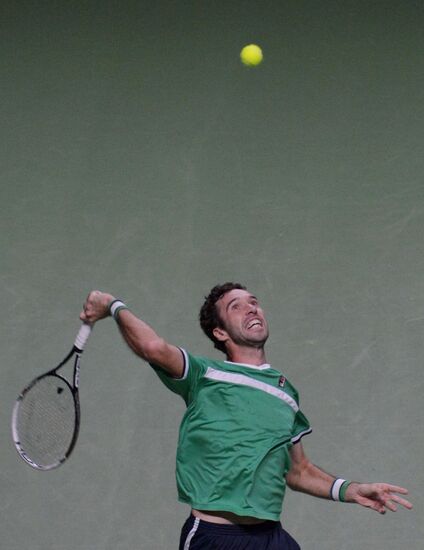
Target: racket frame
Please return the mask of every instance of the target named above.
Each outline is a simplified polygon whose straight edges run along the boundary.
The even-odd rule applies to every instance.
[[[16,449],[21,458],[31,467],[38,470],[47,471],[54,469],[62,465],[68,459],[74,448],[79,434],[81,412],[80,414],[79,386],[81,354],[82,355],[84,346],[91,332],[91,326],[84,323],[81,328],[77,336],[73,347],[66,357],[54,368],[34,378],[22,391],[17,398],[13,408],[11,425],[12,437]],[[39,381],[51,376],[57,377],[69,387],[74,401],[75,415],[75,423],[73,435],[71,441],[67,450],[61,458],[49,465],[40,465],[30,458],[21,444],[19,434],[17,428],[17,423],[20,406],[27,392],[31,390]],[[75,354],[72,382],[72,386],[65,377],[60,375],[57,371],[67,364]]]

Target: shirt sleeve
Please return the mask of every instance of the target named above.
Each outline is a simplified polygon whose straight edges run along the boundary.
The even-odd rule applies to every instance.
[[[199,379],[200,379],[206,370],[202,361],[186,352],[183,348],[179,348],[184,358],[184,371],[182,377],[178,378],[175,378],[169,375],[165,370],[158,366],[153,364],[150,364],[160,379],[166,387],[183,398],[187,405],[191,402]]]
[[[312,432],[309,422],[305,415],[299,410],[298,410],[296,414],[292,432],[292,438],[291,440],[293,444],[299,442],[303,436],[308,434]]]

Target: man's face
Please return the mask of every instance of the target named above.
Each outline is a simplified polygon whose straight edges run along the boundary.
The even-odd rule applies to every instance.
[[[229,339],[239,346],[256,347],[263,347],[268,337],[268,326],[263,311],[259,305],[257,298],[247,291],[240,289],[235,289],[228,292],[221,297],[216,304],[222,327],[218,327],[214,329],[214,334],[216,338],[225,342]]]

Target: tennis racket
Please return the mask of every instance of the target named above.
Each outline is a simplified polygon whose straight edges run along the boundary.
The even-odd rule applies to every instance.
[[[92,325],[83,323],[76,337],[73,347],[67,356],[53,369],[34,379],[19,395],[13,408],[12,421],[12,435],[15,446],[20,456],[32,467],[39,470],[50,470],[56,468],[65,462],[70,455],[78,437],[80,422],[79,380],[81,354],[92,330]],[[73,360],[73,374],[71,382],[66,378],[62,368]]]

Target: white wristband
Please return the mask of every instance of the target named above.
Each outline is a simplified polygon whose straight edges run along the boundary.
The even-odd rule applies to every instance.
[[[120,310],[124,309],[128,309],[126,305],[120,300],[114,300],[109,307],[110,315],[116,320],[117,320],[117,316]]]
[[[340,491],[341,487],[346,480],[341,478],[337,478],[333,483],[331,489],[330,495],[333,501],[340,501]]]

